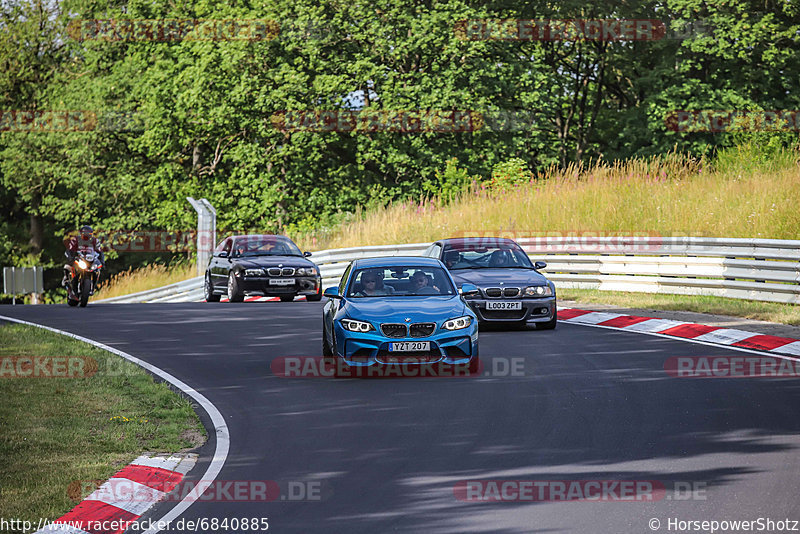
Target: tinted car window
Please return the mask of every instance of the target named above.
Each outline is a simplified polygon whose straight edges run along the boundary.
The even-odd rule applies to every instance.
[[[353,264],[351,263],[350,263],[343,274],[339,286],[339,295],[343,295],[345,290],[345,286],[349,277],[349,274],[352,268]]]
[[[386,268],[370,268],[357,270],[352,277],[347,297],[355,298],[384,297],[396,297],[430,295],[456,295],[455,290],[446,272],[438,267],[388,267]]]
[[[273,255],[296,256],[303,256],[298,247],[290,239],[277,236],[247,236],[235,239],[234,250],[237,256],[242,257]]]
[[[450,270],[477,268],[533,268],[532,264],[526,253],[518,245],[511,243],[498,243],[494,244],[465,244],[447,245],[444,250],[442,260]]]

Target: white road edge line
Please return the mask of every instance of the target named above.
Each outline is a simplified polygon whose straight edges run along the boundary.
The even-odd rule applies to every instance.
[[[639,331],[616,327],[592,324],[588,323],[572,322],[568,319],[559,322],[566,324],[577,325],[611,330],[636,334],[643,334],[679,341],[690,342],[718,348],[728,349],[755,354],[762,356],[768,356],[796,362],[800,362],[800,358],[797,358],[767,351],[762,351],[715,343],[654,332]],[[763,334],[752,333],[754,336]],[[696,323],[686,323],[690,325]]]
[[[174,376],[159,368],[129,354],[99,342],[72,333],[35,323],[0,315],[0,320],[42,328],[89,344],[117,355],[153,373],[176,387],[196,401],[206,412],[210,417],[216,432],[216,448],[212,459],[206,471],[195,488],[187,496],[160,519],[152,522],[157,525],[159,521],[164,522],[171,521],[176,518],[198,500],[197,496],[213,483],[221,470],[227,458],[230,447],[229,431],[222,415],[215,405],[198,392]],[[142,534],[156,534],[163,529],[153,527]]]

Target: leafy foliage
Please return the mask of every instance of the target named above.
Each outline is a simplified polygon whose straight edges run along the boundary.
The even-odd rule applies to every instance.
[[[5,264],[31,260],[56,267],[60,260],[63,234],[84,222],[106,229],[193,229],[197,220],[185,197],[207,197],[218,211],[218,228],[231,231],[324,232],[363,208],[437,194],[446,201],[489,177],[501,187],[525,181],[544,169],[597,159],[610,161],[677,151],[700,155],[740,143],[783,147],[796,141],[796,132],[771,135],[670,131],[664,117],[672,110],[717,109],[800,109],[799,11],[795,2],[735,0],[717,4],[683,0],[654,4],[636,0],[617,6],[588,6],[585,2],[499,1],[478,3],[456,0],[413,2],[409,0],[256,0],[250,3],[207,0],[196,3],[133,0],[124,5],[106,0],[27,0],[3,4],[0,28],[0,99],[5,110],[82,110],[126,119],[86,131],[3,131],[0,135],[1,220],[0,259]],[[455,30],[459,20],[512,19],[659,19],[670,25],[667,38],[651,41],[515,41],[466,39]],[[151,41],[73,38],[67,24],[83,19],[201,19],[274,20],[282,29],[276,39]],[[273,118],[285,110],[358,110],[376,112],[466,111],[515,117],[462,131],[292,131],[279,128]],[[155,258],[129,255],[113,260],[112,270],[122,270]]]

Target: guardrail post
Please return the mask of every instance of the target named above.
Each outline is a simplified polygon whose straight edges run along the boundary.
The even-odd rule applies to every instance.
[[[18,269],[12,266],[3,268],[3,293],[12,295],[12,305],[16,305],[16,295],[21,294],[31,294],[31,304],[39,304],[41,299],[41,295],[44,291],[43,286],[43,267],[22,267]]]
[[[191,197],[187,197],[187,199],[198,214],[197,257],[197,276],[203,276],[211,254],[215,245],[216,223],[216,217],[217,213],[209,201],[203,198],[198,201]]]

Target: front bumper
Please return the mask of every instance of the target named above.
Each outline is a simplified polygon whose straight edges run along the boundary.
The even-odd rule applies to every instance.
[[[377,331],[365,333],[347,331],[336,320],[336,354],[351,367],[391,365],[415,366],[436,363],[464,365],[478,357],[478,333],[477,322],[462,330],[446,331],[437,326],[437,330],[433,335],[426,337],[412,337],[390,338]],[[401,352],[393,353],[389,351],[390,343],[397,342],[426,342],[430,342],[430,351],[425,352],[405,353]]]
[[[321,277],[317,276],[308,276],[286,277],[294,280],[294,284],[284,285],[274,285],[270,284],[270,279],[281,279],[278,277],[273,278],[266,276],[244,276],[239,279],[239,284],[242,291],[248,294],[260,294],[264,296],[299,295],[314,295],[319,293],[321,285]]]
[[[550,297],[528,298],[518,298],[508,299],[500,298],[488,299],[483,297],[471,298],[466,299],[467,304],[478,317],[480,322],[526,322],[537,323],[550,321],[556,312],[556,296]],[[521,310],[487,310],[487,302],[521,302]]]

